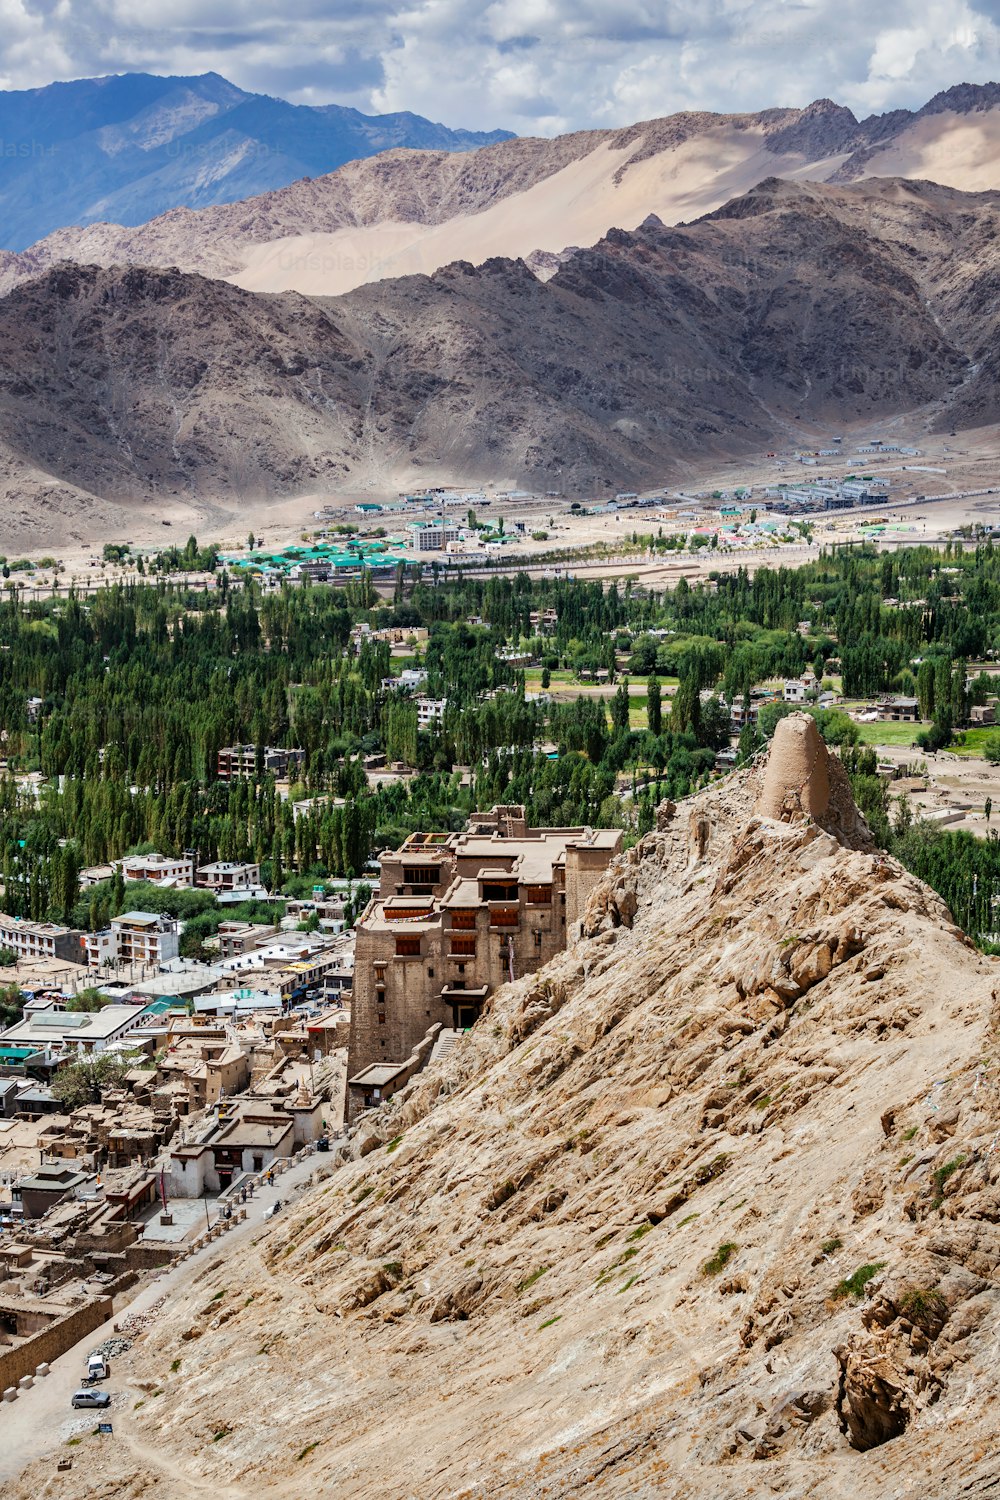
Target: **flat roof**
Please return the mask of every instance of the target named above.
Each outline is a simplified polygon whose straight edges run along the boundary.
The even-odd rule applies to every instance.
[[[350,1085],[381,1086],[392,1080],[401,1070],[405,1066],[403,1062],[393,1064],[381,1064],[373,1065],[354,1077],[348,1080]]]
[[[96,1012],[66,1012],[50,1010],[26,1013],[24,1018],[2,1034],[0,1041],[4,1046],[16,1045],[22,1041],[33,1042],[40,1048],[62,1038],[86,1040],[107,1039],[145,1013],[143,1006],[111,1004]]]

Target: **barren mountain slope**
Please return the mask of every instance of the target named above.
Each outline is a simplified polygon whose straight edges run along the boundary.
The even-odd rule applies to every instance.
[[[678,480],[706,458],[756,451],[796,432],[796,418],[823,423],[915,412],[940,425],[976,425],[1000,419],[1000,368],[996,360],[999,194],[966,195],[927,184],[886,183],[836,187],[771,180],[695,225],[669,229],[654,219],[575,254],[544,284],[521,261],[452,264],[433,275],[375,283],[338,299],[259,295],[181,272],[61,267],[0,299],[0,405],[6,437],[0,455],[0,494],[19,504],[41,483],[119,503],[162,497],[261,499],[335,490],[347,482],[390,488],[417,481],[506,478],[538,488],[581,491]]]
[[[0,91],[0,239],[6,248],[21,249],[66,224],[85,225],[104,218],[135,226],[180,204],[195,208],[234,201],[285,185],[310,173],[327,173],[348,162],[397,146],[460,151],[488,144],[508,133],[453,131],[408,112],[370,117],[343,106],[297,106],[272,97],[245,92],[214,73],[190,78],[130,73],[58,83],[35,89]]]
[[[396,150],[246,201],[197,211],[177,208],[136,229],[106,223],[56,231],[0,271],[0,290],[63,259],[102,264],[167,264],[233,279],[251,290],[334,295],[371,280],[433,270],[458,258],[479,262],[493,256],[524,257],[535,251],[557,253],[570,244],[593,244],[612,224],[632,229],[652,212],[668,223],[696,218],[773,174],[793,179],[849,181],[879,175],[926,177],[969,191],[1000,187],[1000,88],[959,84],[914,113],[901,110],[861,121],[828,99],[803,109],[772,109],[753,114],[679,114],[616,130],[583,132],[550,140],[514,139],[459,156],[439,152]]]
[[[1000,1190],[997,962],[975,953],[931,891],[871,849],[839,767],[830,763],[812,722],[798,716],[780,724],[768,768],[740,774],[660,816],[660,828],[620,861],[590,901],[583,940],[539,975],[505,987],[459,1050],[360,1126],[347,1163],[333,1166],[254,1246],[226,1263],[225,1246],[115,1372],[130,1392],[112,1443],[86,1439],[67,1475],[41,1462],[8,1490],[15,1497],[193,1496],[215,1486],[229,1496],[621,1496],[735,1498],[784,1492],[824,1500],[912,1496],[986,1496],[999,1478],[993,1376],[999,1349]]]

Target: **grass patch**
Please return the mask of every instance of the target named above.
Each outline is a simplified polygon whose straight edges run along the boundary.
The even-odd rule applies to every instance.
[[[677,1227],[684,1227],[700,1217],[700,1213],[696,1212],[692,1212],[680,1221]]]
[[[220,1289],[210,1300],[210,1304],[217,1302],[223,1299],[225,1295],[225,1291]]]
[[[913,1322],[930,1332],[934,1326],[944,1324],[948,1310],[945,1298],[936,1290],[917,1287],[907,1291],[900,1302],[900,1310]]]
[[[215,1432],[212,1439],[213,1443],[221,1441],[229,1435],[232,1430],[230,1427],[226,1426]]]
[[[753,1108],[760,1110],[766,1109],[772,1102],[770,1095],[764,1094],[753,1101]]]
[[[639,1240],[651,1231],[654,1227],[651,1223],[647,1222],[639,1226],[629,1233],[627,1240],[631,1242]]]
[[[857,1299],[862,1296],[869,1282],[884,1268],[886,1263],[867,1263],[856,1269],[854,1273],[837,1284],[832,1295],[837,1299],[848,1298]]]
[[[368,1185],[360,1190],[353,1198],[353,1203],[357,1205],[364,1201],[374,1190],[374,1185]]]
[[[712,1257],[704,1263],[701,1269],[702,1275],[706,1277],[715,1275],[722,1271],[739,1249],[737,1243],[728,1241],[722,1243]]]
[[[382,1264],[382,1270],[390,1277],[395,1280],[401,1280],[403,1276],[403,1268],[401,1263],[397,1261],[390,1261]]]
[[[67,1446],[73,1446],[78,1445],[82,1442],[82,1438],[79,1436],[75,1436],[65,1441]]]
[[[145,1400],[144,1398],[135,1402],[133,1406],[133,1410],[138,1410],[142,1408],[145,1404]]]
[[[175,1373],[180,1369],[182,1361],[180,1357],[176,1357],[171,1363],[170,1368],[171,1373]]]
[[[560,1320],[562,1316],[561,1314],[556,1314],[544,1321],[540,1326],[539,1331],[551,1326]]]
[[[297,1463],[303,1460],[319,1445],[319,1440],[306,1445],[299,1453],[296,1458]]]
[[[638,1275],[632,1275],[616,1290],[616,1295],[619,1295],[627,1291],[639,1279]]]
[[[903,1132],[902,1139],[907,1142],[913,1139],[918,1132],[920,1126],[914,1125]]]
[[[909,722],[858,723],[859,741],[863,745],[915,746],[916,736],[926,724]]]
[[[940,1193],[948,1179],[966,1162],[966,1156],[962,1154],[946,1163],[933,1173],[933,1180]]]
[[[835,1237],[824,1242],[820,1248],[823,1255],[831,1255],[841,1248],[842,1242],[841,1237]]]
[[[523,1279],[516,1287],[516,1292],[520,1294],[527,1290],[537,1282],[550,1268],[547,1266],[542,1266]]]
[[[385,1153],[390,1154],[396,1150],[403,1140],[403,1135],[399,1135],[387,1144]]]

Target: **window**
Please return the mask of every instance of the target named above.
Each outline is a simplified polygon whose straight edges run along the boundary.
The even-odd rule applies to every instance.
[[[501,900],[517,900],[517,880],[514,878],[508,881],[501,882],[497,881],[483,882],[483,899],[488,901]]]
[[[420,938],[416,936],[399,936],[396,940],[396,957],[411,956],[419,956],[421,951]]]
[[[383,1027],[386,1023],[386,1016],[384,1010],[380,1010],[378,1013],[378,1024]]]
[[[428,977],[432,979],[434,978],[434,969],[431,965],[428,969]]]
[[[550,905],[552,901],[552,885],[529,885],[526,889],[526,899],[529,904],[538,905]]]
[[[517,927],[519,922],[519,908],[515,906],[502,908],[491,911],[490,918],[491,927]]]
[[[476,939],[475,935],[465,936],[457,935],[452,937],[451,942],[451,950],[453,954],[457,954],[474,956],[476,951]]]
[[[439,867],[411,866],[403,866],[403,882],[410,886],[421,886],[430,888],[438,883],[440,872]]]
[[[475,930],[476,926],[476,915],[475,911],[455,911],[451,913],[451,926],[453,930]]]

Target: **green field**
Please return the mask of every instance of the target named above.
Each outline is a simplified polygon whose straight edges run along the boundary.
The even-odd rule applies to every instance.
[[[929,726],[921,723],[891,722],[877,722],[857,724],[861,743],[876,746],[882,745],[891,746],[915,746],[916,735]]]
[[[948,747],[949,752],[960,756],[979,757],[983,756],[983,748],[986,737],[997,732],[996,725],[978,728],[960,731],[958,737],[962,743],[957,742]]]

